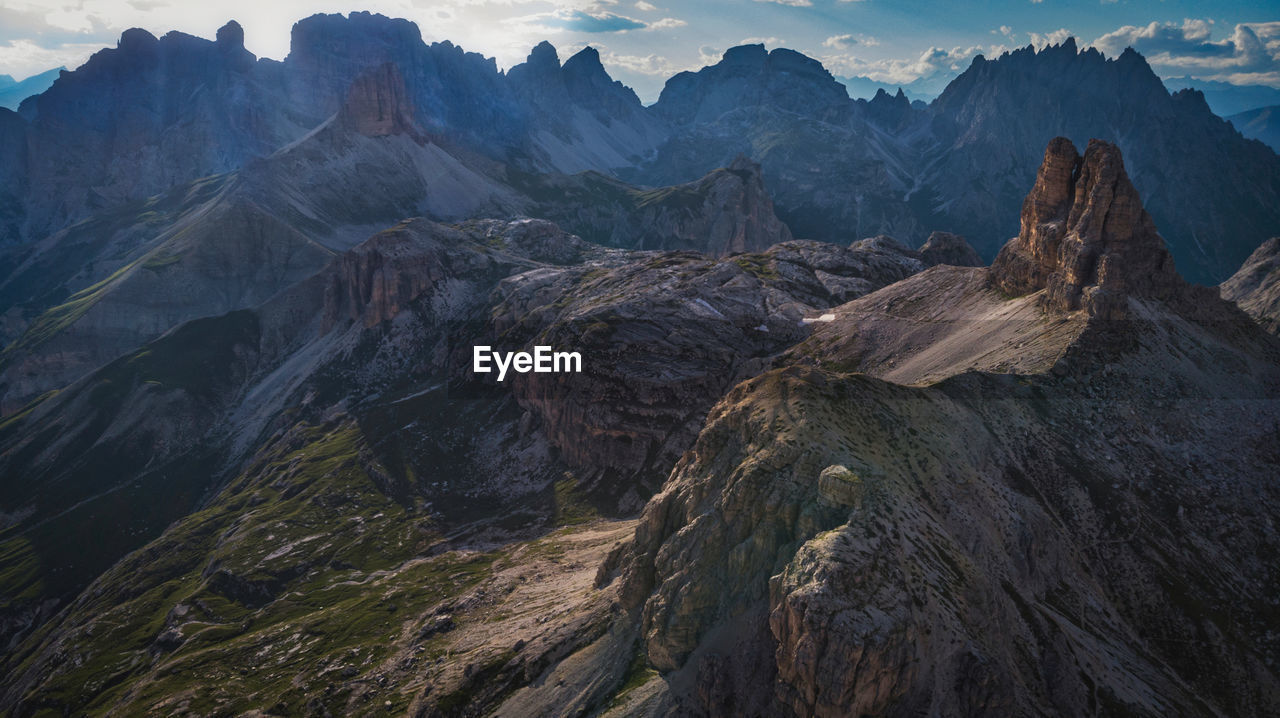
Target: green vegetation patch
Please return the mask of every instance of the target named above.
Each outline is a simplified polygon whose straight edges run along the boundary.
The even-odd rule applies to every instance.
[[[182,259],[182,254],[169,254],[164,252],[160,252],[147,257],[142,264],[142,268],[153,271],[158,271],[164,268],[177,263]]]
[[[565,472],[565,478],[554,483],[554,520],[557,525],[574,525],[588,522],[599,518],[599,514],[579,489],[579,482],[571,473]]]
[[[780,278],[772,258],[761,254],[744,254],[733,257],[731,261],[749,274],[761,280],[775,280]]]
[[[700,208],[706,200],[706,193],[696,185],[678,185],[648,190],[638,190],[631,193],[638,208],[660,207],[674,210],[691,212]]]
[[[5,354],[18,350],[34,348],[46,342],[80,319],[105,295],[108,288],[139,263],[136,261],[122,267],[103,280],[74,294],[65,302],[42,313],[13,344],[5,350]]]
[[[40,404],[58,394],[60,390],[54,389],[43,394],[34,399],[9,416],[0,421],[0,438],[9,429],[16,426]]]
[[[500,552],[428,554],[440,537],[423,512],[400,504],[382,490],[383,468],[374,466],[365,436],[353,421],[341,421],[323,425],[297,424],[268,447],[204,509],[182,519],[157,540],[123,560],[103,578],[108,591],[91,597],[58,627],[67,651],[76,658],[55,665],[27,704],[61,712],[238,714],[260,708],[291,715],[304,713],[313,697],[334,714],[347,714],[352,696],[366,690],[363,676],[386,660],[429,608],[468,591],[488,576]],[[0,543],[0,559],[10,572],[28,571],[21,543]],[[38,636],[26,644],[27,667],[42,656]],[[376,698],[404,703],[389,687]]]

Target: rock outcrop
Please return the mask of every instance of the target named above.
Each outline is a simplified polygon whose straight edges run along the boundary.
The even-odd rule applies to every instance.
[[[790,230],[774,213],[773,201],[765,188],[760,165],[740,155],[725,169],[714,171],[697,182],[647,192],[640,195],[637,210],[630,219],[633,229],[623,231],[643,231],[640,240],[631,245],[638,249],[694,249],[717,257],[733,253],[761,251],[777,243],[793,239]],[[671,237],[661,244],[651,244],[643,240],[647,235]],[[624,247],[631,243],[620,242]]]
[[[949,232],[936,231],[931,233],[919,252],[923,261],[929,266],[945,265],[967,267],[975,267],[984,266],[981,256],[977,252],[963,237]]]
[[[357,78],[352,85],[340,114],[341,121],[358,133],[373,137],[401,134],[417,134],[418,130],[413,119],[413,109],[408,97],[403,77],[395,64],[387,63]]]
[[[532,49],[525,62],[510,69],[505,78],[512,91],[524,102],[531,126],[523,152],[530,154],[536,164],[562,172],[576,172],[584,170],[613,170],[630,166],[654,148],[668,133],[665,123],[645,107],[631,89],[611,78],[601,63],[598,51],[589,46],[572,56],[561,66],[556,48],[544,41]]]
[[[746,106],[765,106],[814,117],[833,118],[849,111],[849,99],[846,91],[818,61],[792,50],[781,48],[768,51],[762,43],[729,48],[718,63],[695,72],[680,72],[668,80],[653,110],[676,125],[702,124],[714,122],[727,113]]]
[[[1082,158],[1068,139],[1059,137],[1049,143],[1035,185],[1023,204],[1020,234],[1003,248],[990,269],[993,283],[1009,295],[1018,296],[1044,289],[1043,304],[1055,311],[1087,310],[1092,317],[1121,318],[1125,313],[1127,296],[1168,300],[1186,289],[1161,238],[1124,169],[1119,149],[1108,143],[1092,139]]]
[[[1134,382],[1167,390],[1197,374],[1167,371],[1181,361],[1165,347],[1113,367],[1090,387],[1045,376],[1018,379],[977,374],[925,388],[902,387],[862,375],[791,366],[740,384],[713,409],[697,442],[644,513],[633,545],[622,549],[622,602],[639,613],[645,652],[683,712],[713,715],[940,715],[1081,714],[1103,705],[1141,715],[1269,712],[1276,710],[1275,643],[1261,632],[1223,628],[1230,620],[1200,608],[1212,604],[1265,625],[1274,572],[1250,558],[1280,541],[1251,492],[1273,495],[1267,451],[1256,444],[1280,419],[1271,400],[1235,430],[1215,418],[1213,385],[1198,383],[1177,411],[1160,411],[1144,396],[1115,402]],[[1261,373],[1238,374],[1249,395],[1275,397],[1275,364]],[[1132,411],[1152,418],[1153,435],[1128,433]],[[1177,447],[1193,444],[1197,470],[1188,473]],[[1189,546],[1214,543],[1217,560],[1205,563]],[[1223,497],[1220,505],[1199,504],[1193,497],[1211,492]],[[1189,652],[1180,640],[1189,631],[1203,636]],[[1227,345],[1220,344],[1195,354],[1203,362]],[[1210,467],[1231,464],[1230,479]]]
[[[792,240],[760,253],[738,254],[718,260],[690,252],[607,254],[604,259],[564,268],[541,268],[505,279],[499,286],[491,333],[508,349],[528,349],[534,343],[581,350],[585,364],[582,374],[528,374],[507,378],[518,401],[535,415],[582,483],[607,504],[626,510],[634,509],[660,484],[695,437],[708,408],[736,382],[764,371],[775,356],[809,334],[802,319],[923,270],[918,260],[860,248],[843,248],[821,242]]]
[[[508,182],[534,200],[527,213],[551,220],[593,242],[617,248],[649,250],[691,250],[718,257],[737,252],[760,252],[775,244],[793,239],[789,227],[775,214],[773,199],[767,190],[759,164],[741,155],[724,167],[714,169],[696,181],[643,190],[592,171],[573,175],[545,175],[535,178],[516,172],[508,172]]]
[[[1082,147],[1091,137],[1113,142],[1124,152],[1128,171],[1146,198],[1146,209],[1151,213],[1186,279],[1203,284],[1219,283],[1233,272],[1253,248],[1280,228],[1280,158],[1239,134],[1229,123],[1216,116],[1196,90],[1171,94],[1141,55],[1131,48],[1110,59],[1093,47],[1079,47],[1073,38],[1039,50],[1029,46],[990,59],[979,55],[930,106],[941,145],[936,168],[940,177],[968,177],[974,180],[937,188],[951,202],[944,227],[965,234],[985,256],[991,256],[1016,229],[1012,222],[1046,142],[1054,136],[1067,137]]]
[[[968,267],[984,266],[981,258],[963,237],[949,232],[934,231],[919,250],[910,249],[893,237],[882,234],[856,241],[849,247],[868,257],[889,257],[891,262],[910,260],[917,262],[923,268],[941,265]]]
[[[1266,241],[1254,251],[1238,272],[1220,286],[1221,296],[1225,299],[1234,302],[1266,329],[1274,334],[1280,334],[1280,236]]]

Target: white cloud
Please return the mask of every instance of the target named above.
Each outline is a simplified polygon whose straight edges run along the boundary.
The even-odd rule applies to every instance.
[[[1032,32],[1027,33],[1031,44],[1038,49],[1042,49],[1050,45],[1059,45],[1069,38],[1073,36],[1073,33],[1065,28],[1061,28],[1044,34]]]
[[[635,3],[635,7],[639,10],[649,12],[656,11],[659,9],[652,4],[644,0],[640,0]]]
[[[877,82],[902,85],[918,80],[953,76],[967,68],[973,57],[980,52],[995,56],[1008,49],[1002,45],[958,47],[948,49],[933,47],[914,58],[900,59],[895,58],[868,60],[848,54],[829,54],[819,58],[833,74],[849,77],[867,77]]]
[[[652,30],[673,28],[686,26],[687,22],[677,18],[667,17],[648,24],[645,29]]]
[[[0,46],[0,73],[10,74],[16,79],[21,80],[32,75],[60,66],[73,69],[79,66],[101,47],[99,43],[77,44],[68,44],[53,48],[45,48],[26,40],[18,40]]]
[[[1229,35],[1220,40],[1213,40],[1214,20],[1186,18],[1180,23],[1153,23],[1143,26],[1123,26],[1098,38],[1091,44],[1108,56],[1117,56],[1127,47],[1132,47],[1144,56],[1157,72],[1166,75],[1191,75],[1199,78],[1241,83],[1280,85],[1280,22],[1248,23],[1236,24]]]
[[[858,43],[852,34],[843,34],[829,37],[821,44],[825,47],[843,49],[847,48]]]
[[[656,53],[644,54],[635,54],[615,51],[607,46],[598,43],[593,45],[600,53],[602,62],[612,74],[615,68],[636,74],[656,78],[667,78],[677,73],[688,70],[693,71],[710,64],[718,62],[722,53],[717,50],[707,47],[700,48],[697,57],[683,62]],[[572,45],[573,52],[581,48]]]
[[[811,0],[754,0],[757,2],[769,2],[781,5],[796,7],[808,7],[812,6]]]
[[[822,43],[822,47],[838,50],[846,50],[854,46],[871,47],[875,47],[880,45],[879,40],[872,36],[861,34],[841,34],[828,37]]]

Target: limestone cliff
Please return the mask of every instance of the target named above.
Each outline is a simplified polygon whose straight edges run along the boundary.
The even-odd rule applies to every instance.
[[[759,252],[774,244],[792,239],[791,231],[774,213],[773,201],[766,191],[759,164],[740,155],[724,169],[714,171],[696,182],[651,191],[640,195],[636,213],[630,219],[630,231],[674,238],[660,244],[650,244],[642,239],[636,243],[638,249],[696,249],[718,257],[737,252]]]
[[[1113,145],[1092,139],[1082,158],[1068,139],[1059,137],[1050,142],[1034,186],[1023,205],[1020,234],[1003,248],[992,266],[991,279],[1003,292],[1017,296],[1044,289],[1043,305],[1057,311],[1087,310],[1093,316],[1116,318],[1124,313],[1126,296],[1169,300],[1187,287],[1174,268],[1173,261],[1125,171],[1119,150]]]
[[[566,175],[531,176],[511,169],[507,173],[508,183],[534,200],[528,214],[552,220],[588,240],[613,247],[648,250],[691,250],[718,257],[737,252],[757,252],[794,237],[788,226],[775,213],[774,203],[758,164],[742,155],[722,167],[716,168],[696,180],[664,187],[639,188],[595,172]]]
[[[413,112],[402,75],[396,65],[387,63],[358,77],[349,90],[347,99],[339,115],[341,120],[357,132],[372,137],[400,134],[418,134],[413,117]]]

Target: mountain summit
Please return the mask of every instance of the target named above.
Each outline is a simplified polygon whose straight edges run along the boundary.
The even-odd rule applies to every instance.
[[[1071,39],[1062,44],[1037,50],[1029,46],[990,60],[979,56],[929,107],[940,144],[936,170],[941,194],[949,209],[947,228],[975,240],[980,252],[993,253],[1010,234],[991,236],[993,215],[1012,219],[1046,143],[1053,137],[1066,137],[1081,145],[1090,138],[1102,138],[1123,150],[1128,170],[1177,262],[1180,273],[1190,281],[1213,284],[1232,274],[1253,248],[1280,228],[1280,158],[1257,143],[1245,139],[1227,122],[1213,114],[1198,91],[1170,94],[1142,56],[1131,49],[1111,59],[1091,47],[1081,51]],[[953,182],[963,176],[972,181]]]
[[[1060,136],[1049,143],[1034,186],[1022,206],[1020,235],[1003,248],[992,267],[992,280],[1002,291],[1017,296],[1046,288],[1045,305],[1062,312],[1086,308],[1092,316],[1111,317],[1123,313],[1124,294],[1165,299],[1184,286],[1171,257],[1127,175],[1118,147],[1099,140],[1091,140],[1083,157],[1069,140]]]

